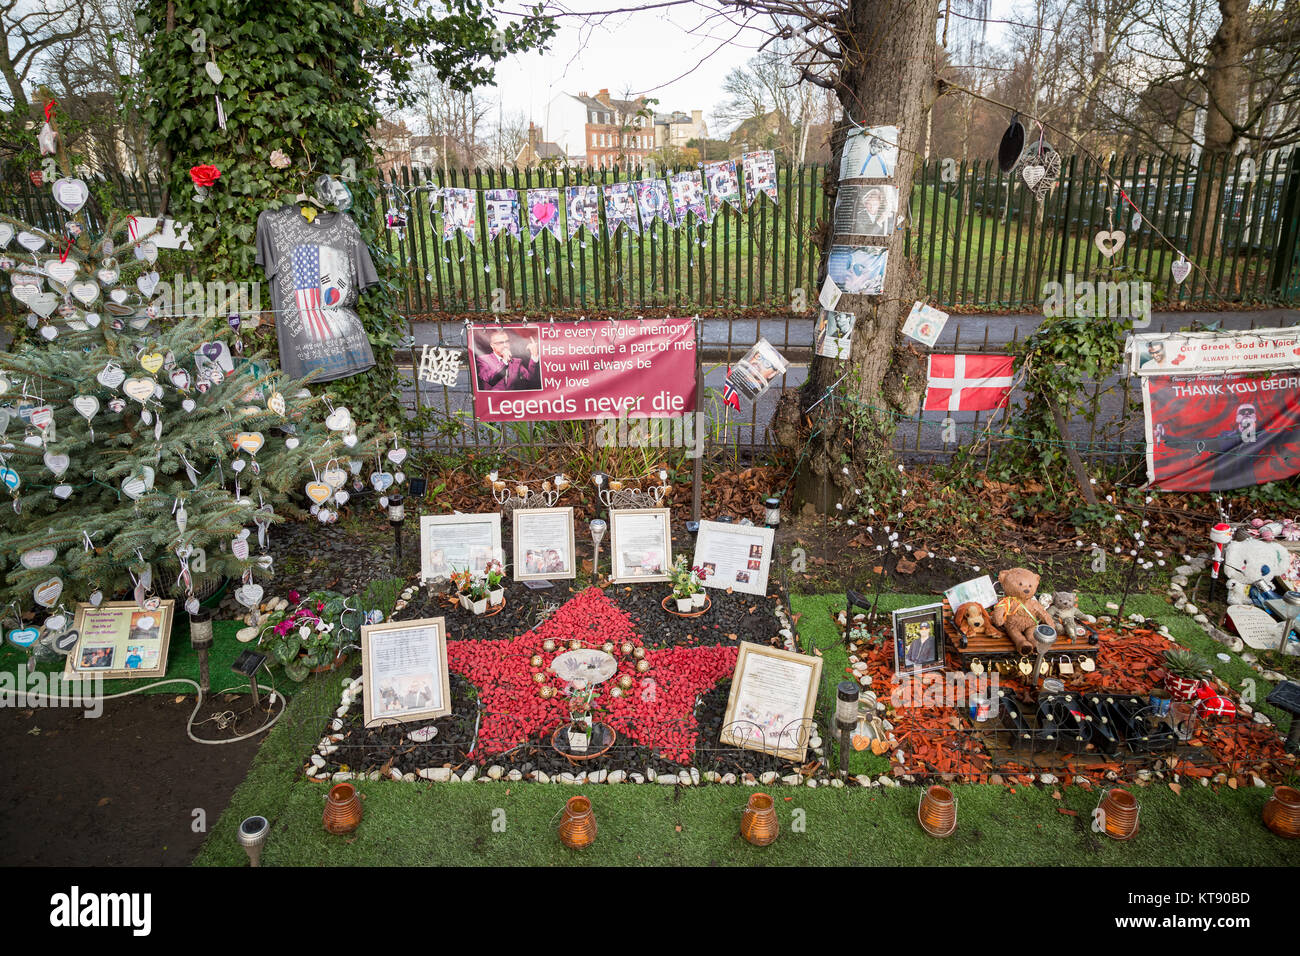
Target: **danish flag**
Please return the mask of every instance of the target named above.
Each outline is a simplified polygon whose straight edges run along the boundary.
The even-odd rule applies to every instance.
[[[928,380],[924,409],[928,411],[980,411],[1001,408],[1006,404],[1013,384],[1013,356],[973,354],[933,354],[929,356]]]

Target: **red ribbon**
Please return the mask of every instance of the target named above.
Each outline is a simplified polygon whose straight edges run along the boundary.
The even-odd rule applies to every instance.
[[[133,241],[137,239],[136,223],[137,219],[134,215],[128,216],[128,228],[130,237]]]
[[[64,249],[60,256],[60,263],[66,262],[67,257],[73,245],[74,240],[72,238],[68,238]]]
[[[46,105],[44,109],[44,113],[47,123],[52,120],[52,113],[58,102],[54,100],[50,100]]]

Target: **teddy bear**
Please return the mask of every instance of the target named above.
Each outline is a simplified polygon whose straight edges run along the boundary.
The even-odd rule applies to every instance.
[[[992,622],[1005,633],[1020,654],[1033,653],[1036,647],[1033,635],[1037,623],[1052,625],[1052,621],[1044,608],[1035,598],[1040,576],[1025,568],[1002,569],[997,578],[1005,596],[994,605],[991,612]]]
[[[1250,587],[1256,587],[1268,592],[1278,592],[1291,588],[1295,583],[1295,570],[1292,566],[1293,556],[1281,542],[1248,538],[1237,538],[1226,544],[1223,554],[1223,569],[1226,580],[1229,604],[1251,604]]]
[[[954,615],[954,620],[958,630],[963,635],[962,645],[963,647],[967,638],[987,636],[991,633],[989,626],[988,612],[979,602],[971,601],[963,604],[958,607]]]
[[[1080,614],[1077,604],[1076,594],[1072,592],[1055,592],[1052,598],[1051,613],[1056,619],[1059,625],[1058,629],[1065,638],[1084,637],[1084,630],[1078,622]]]

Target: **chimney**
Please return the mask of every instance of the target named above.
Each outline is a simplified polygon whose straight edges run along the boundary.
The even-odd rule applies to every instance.
[[[610,94],[608,89],[601,89],[596,96],[596,98],[607,106],[612,105]]]
[[[703,120],[703,115],[702,110],[692,110],[691,112],[692,124],[697,128],[701,127]]]
[[[540,131],[533,122],[530,121],[527,140],[530,150],[535,154],[539,138]]]

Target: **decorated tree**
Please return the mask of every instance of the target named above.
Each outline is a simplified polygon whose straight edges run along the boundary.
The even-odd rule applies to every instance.
[[[165,594],[179,596],[192,613],[198,609],[196,573],[243,579],[236,599],[252,608],[261,596],[260,580],[272,571],[266,531],[295,508],[290,495],[305,491],[323,520],[329,520],[347,479],[348,452],[364,450],[349,410],[274,371],[263,356],[244,356],[231,317],[244,310],[237,285],[188,283],[180,290],[162,282],[154,265],[162,236],[136,217],[110,215],[93,230],[84,210],[90,194],[86,183],[71,176],[62,150],[53,160],[63,174],[49,185],[69,217],[59,233],[0,216],[0,269],[12,296],[28,310],[27,323],[34,332],[10,352],[0,353],[0,478],[12,504],[0,511],[0,600],[40,623],[62,605],[110,600],[126,593],[148,609]],[[49,126],[41,131],[42,151],[53,152],[56,132]]]

